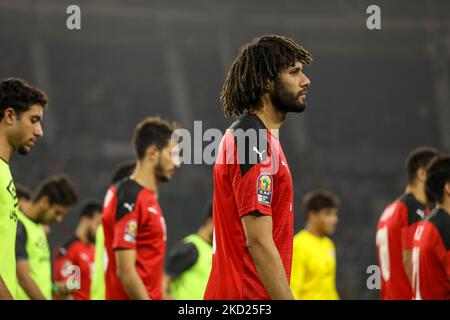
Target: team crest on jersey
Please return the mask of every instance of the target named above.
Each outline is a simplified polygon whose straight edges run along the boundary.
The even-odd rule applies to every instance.
[[[263,173],[258,177],[257,182],[257,192],[258,202],[265,205],[270,205],[271,203],[272,196],[273,190],[273,180],[271,175],[266,173]]]
[[[136,243],[137,228],[137,224],[136,220],[132,220],[128,221],[125,227],[125,229],[124,240],[131,243]]]

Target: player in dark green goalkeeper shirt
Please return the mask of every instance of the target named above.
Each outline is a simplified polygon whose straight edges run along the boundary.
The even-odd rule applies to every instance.
[[[9,162],[12,155],[16,150],[19,154],[26,155],[37,141],[43,134],[41,123],[44,111],[47,105],[47,98],[43,92],[38,89],[32,87],[23,80],[10,78],[0,81],[0,198],[0,299],[13,299],[16,295],[16,277],[15,244],[17,224],[18,201],[13,180],[9,166]]]

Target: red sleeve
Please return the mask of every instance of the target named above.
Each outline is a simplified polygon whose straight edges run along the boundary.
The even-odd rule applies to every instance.
[[[138,226],[138,204],[132,204],[125,202],[121,203],[118,203],[117,218],[114,227],[114,232],[112,245],[113,249],[129,249],[136,250],[136,241]]]
[[[270,159],[267,162],[257,163],[252,166],[249,170],[243,173],[239,164],[237,163],[230,165],[230,171],[232,182],[232,186],[240,218],[241,217],[251,212],[256,210],[265,215],[272,216],[272,208],[271,208],[274,185],[274,177],[271,173]]]

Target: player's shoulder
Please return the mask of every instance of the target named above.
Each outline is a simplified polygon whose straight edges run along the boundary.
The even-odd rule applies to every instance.
[[[115,184],[115,191],[118,203],[135,203],[140,193],[144,188],[134,180],[130,179],[124,179]]]
[[[442,209],[437,209],[437,208],[432,211],[432,212],[425,220],[425,221],[434,226],[442,239],[446,248],[446,250],[450,250],[450,215]]]
[[[126,179],[119,182],[116,186],[117,207],[116,216],[116,221],[120,220],[124,216],[129,213],[134,212],[136,208],[139,208],[142,202],[148,203],[151,202],[150,191],[139,184],[134,180],[130,179]]]
[[[259,117],[255,115],[248,114],[241,117],[231,125],[229,129],[235,130],[240,129],[244,130],[255,129],[259,130],[260,129],[262,130],[267,129],[262,121]]]
[[[303,229],[294,235],[294,245],[297,246],[304,246],[309,247],[313,239],[312,240],[311,234],[305,229]]]
[[[12,175],[11,174],[10,167],[8,163],[4,160],[1,157],[0,159],[0,180],[7,180],[8,176]]]
[[[270,153],[270,141],[268,138],[268,130],[260,118],[255,115],[244,115],[230,126],[228,134],[231,134],[233,139],[229,139],[228,141],[233,141],[236,149],[236,153],[242,176],[252,169],[256,164],[265,162]]]

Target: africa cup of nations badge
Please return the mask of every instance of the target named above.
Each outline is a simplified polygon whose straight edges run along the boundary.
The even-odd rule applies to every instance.
[[[124,240],[131,243],[135,243],[136,241],[137,228],[137,224],[136,220],[131,220],[127,222],[125,227]]]
[[[257,182],[257,190],[258,202],[265,205],[270,205],[271,203],[273,188],[273,180],[271,175],[266,173],[263,173],[258,177]]]

